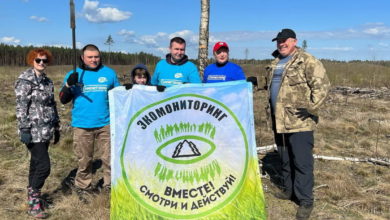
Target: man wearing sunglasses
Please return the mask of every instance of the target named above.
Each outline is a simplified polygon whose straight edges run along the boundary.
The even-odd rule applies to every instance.
[[[213,54],[215,58],[216,62],[207,66],[204,72],[204,76],[203,81],[205,83],[211,83],[231,81],[238,80],[245,80],[245,75],[241,67],[238,65],[229,61],[229,48],[226,42],[217,42],[213,48]]]
[[[110,164],[110,125],[108,95],[108,91],[120,85],[115,71],[108,67],[102,64],[99,50],[95,45],[89,44],[82,49],[81,62],[80,67],[76,69],[76,72],[70,71],[65,77],[63,83],[63,87],[60,93],[60,101],[64,104],[73,101],[72,115],[73,139],[74,150],[78,160],[78,168],[74,184],[81,201],[87,202],[85,195],[95,191],[91,184],[92,182],[92,164],[94,157],[94,149],[96,146],[101,153],[103,172],[103,188],[109,193],[111,181],[110,174],[111,169]]]

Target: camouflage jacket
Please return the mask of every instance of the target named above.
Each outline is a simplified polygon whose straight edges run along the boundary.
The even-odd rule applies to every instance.
[[[314,130],[318,121],[318,109],[326,98],[330,87],[330,83],[326,73],[326,71],[321,62],[311,55],[305,52],[301,49],[297,48],[292,57],[285,66],[278,95],[274,114],[275,116],[275,127],[277,133],[289,133]],[[275,67],[280,58],[276,58],[270,65],[266,67],[266,88],[270,88]],[[296,116],[297,108],[305,108],[314,116],[303,120]],[[273,55],[277,57],[278,53],[276,50]],[[270,113],[270,106],[268,106],[268,113]],[[270,92],[268,89],[268,97],[270,97]]]
[[[56,103],[54,99],[54,84],[44,73],[40,80],[36,76],[33,69],[30,68],[20,74],[15,84],[16,104],[16,114],[19,130],[26,128],[30,129],[32,136],[32,141],[33,143],[50,141],[53,135],[55,129],[59,129],[59,119],[56,106]]]

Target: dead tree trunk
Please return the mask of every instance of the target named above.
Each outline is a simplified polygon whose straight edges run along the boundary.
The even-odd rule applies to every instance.
[[[199,71],[202,78],[203,78],[203,76],[204,70],[207,64],[208,56],[208,50],[209,30],[209,24],[210,4],[210,0],[201,0],[201,17],[200,21],[199,42],[199,50],[198,54],[199,66]]]

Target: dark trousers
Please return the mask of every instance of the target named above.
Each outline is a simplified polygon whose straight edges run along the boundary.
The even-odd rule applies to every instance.
[[[293,193],[301,205],[309,205],[313,204],[313,196],[314,176],[313,172],[314,164],[313,152],[312,151],[314,142],[313,131],[306,131],[304,132],[289,133],[279,134],[275,133],[275,139],[281,161],[282,168],[281,172],[282,176],[282,183],[285,190]]]
[[[43,186],[46,179],[49,176],[50,172],[50,160],[49,156],[48,151],[49,142],[42,142],[40,143],[31,143],[27,145],[28,148],[31,154],[30,166],[29,173],[29,183],[28,187],[32,187],[34,191],[35,190],[40,190]]]

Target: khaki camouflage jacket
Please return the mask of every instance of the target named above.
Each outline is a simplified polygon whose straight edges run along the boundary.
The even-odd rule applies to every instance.
[[[330,87],[330,83],[326,73],[326,71],[321,62],[311,55],[298,48],[285,66],[274,112],[276,123],[275,125],[277,133],[289,133],[314,130],[318,121],[318,109],[326,98]],[[266,88],[270,88],[275,67],[280,58],[276,58],[270,65],[266,67]],[[314,116],[303,120],[296,116],[297,108],[305,108]],[[277,57],[278,53],[276,50],[273,55]],[[268,106],[268,113],[269,112],[270,106]],[[268,95],[270,95],[270,91],[268,91]]]
[[[55,129],[59,129],[59,119],[56,106],[56,103],[54,99],[54,84],[44,73],[40,80],[36,77],[33,69],[30,68],[20,74],[15,84],[16,104],[16,114],[19,130],[26,128],[30,129],[32,136],[32,142],[34,143],[50,141],[53,135]]]

